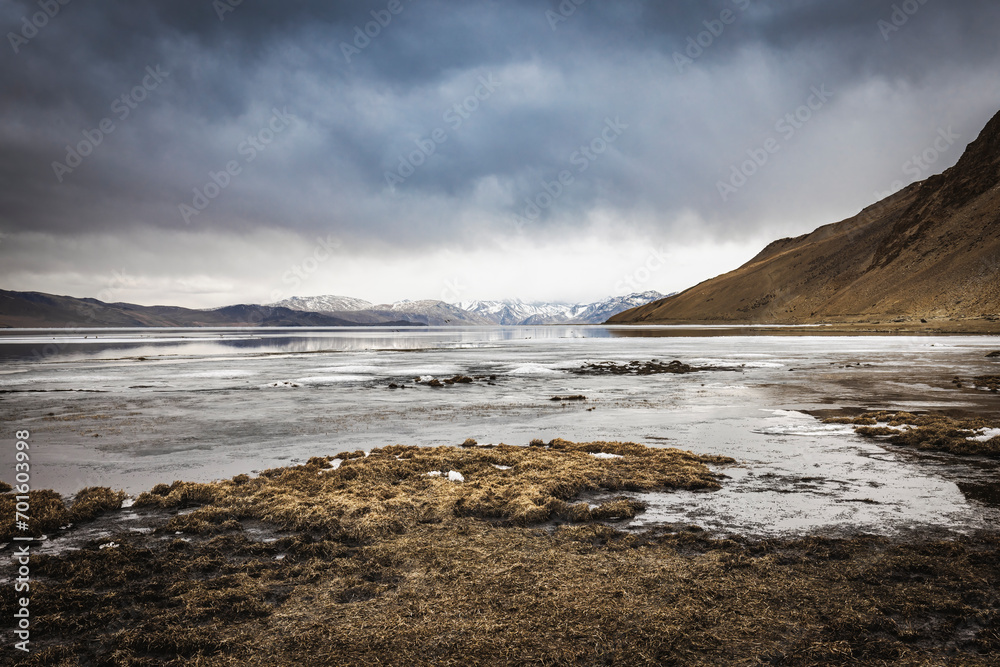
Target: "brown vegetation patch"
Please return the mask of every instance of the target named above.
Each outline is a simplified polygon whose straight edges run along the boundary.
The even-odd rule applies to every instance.
[[[599,442],[577,444],[557,439],[543,447],[418,447],[397,445],[374,450],[366,457],[361,451],[311,459],[305,466],[267,470],[258,477],[207,484],[176,483],[158,486],[139,496],[135,506],[176,507],[206,504],[184,517],[184,524],[200,535],[211,530],[198,521],[214,524],[227,520],[257,519],[284,530],[309,531],[341,540],[365,541],[401,533],[417,525],[443,523],[464,515],[519,526],[555,520],[591,520],[586,503],[572,503],[579,494],[594,491],[639,491],[719,488],[718,475],[706,468],[706,463],[727,464],[733,459],[701,456],[675,449],[653,449],[635,443]],[[447,479],[450,470],[462,474],[464,483]],[[592,453],[616,454],[622,458],[604,459],[594,457]]]
[[[1000,392],[1000,375],[994,375],[992,376],[981,376],[972,379],[973,384],[978,388],[985,388],[995,393]]]
[[[824,419],[824,423],[852,424],[859,435],[874,439],[884,439],[890,443],[926,450],[942,451],[963,455],[1000,456],[1000,435],[983,442],[968,439],[977,435],[983,429],[1000,427],[1000,421],[982,418],[954,418],[938,414],[916,414],[904,412],[882,412],[865,413],[854,417],[839,417]]]
[[[422,384],[428,386],[437,388],[459,384],[473,384],[478,379],[483,379],[483,375],[476,378],[463,375],[457,375],[450,378],[443,379],[433,378],[425,382],[420,380],[419,378],[415,379],[415,384]],[[389,387],[394,388],[395,384]]]
[[[5,519],[0,528],[0,540],[10,540],[14,535],[36,537],[53,532],[66,525],[91,520],[104,513],[120,508],[125,495],[122,491],[113,491],[105,487],[87,487],[76,494],[71,506],[67,507],[61,495],[51,490],[29,491],[28,531],[17,530],[14,520],[17,501],[15,493],[5,493],[0,496],[0,513]]]
[[[584,375],[643,375],[666,374],[686,374],[707,371],[736,371],[741,369],[736,368],[703,366],[699,367],[689,365],[677,360],[667,363],[663,363],[655,359],[647,362],[633,361],[626,364],[620,364],[610,361],[584,364],[581,368],[571,371],[577,374]]]

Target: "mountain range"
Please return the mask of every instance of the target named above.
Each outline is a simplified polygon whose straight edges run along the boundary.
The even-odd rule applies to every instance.
[[[283,327],[308,326],[442,326],[523,324],[602,323],[612,314],[663,297],[658,292],[651,292],[611,298],[591,304],[524,304],[518,301],[492,302],[473,302],[468,309],[441,301],[405,301],[379,305],[349,297],[295,297],[270,305],[242,304],[202,310],[170,306],[147,306],[125,303],[108,303],[89,298],[79,298],[40,293],[0,290],[0,328],[175,327],[217,327],[260,326]]]
[[[285,308],[243,304],[208,310],[201,310],[170,306],[146,306],[124,303],[106,303],[95,299],[53,295],[36,292],[20,292],[0,290],[0,328],[63,328],[72,329],[94,327],[173,327],[284,326],[350,326],[352,322],[317,313],[308,313]],[[397,322],[396,325],[408,325],[410,322]]]
[[[905,323],[953,329],[1000,331],[1000,112],[968,147],[954,167],[906,188],[846,220],[818,228],[807,235],[774,241],[743,266],[697,285],[681,293],[613,316],[609,323],[628,324],[737,323],[770,324],[846,323],[851,325]]]
[[[339,296],[293,297],[269,305],[326,315],[360,324],[377,324],[390,319],[402,319],[432,326],[457,325],[496,325],[601,324],[614,314],[663,298],[659,292],[647,291],[585,304],[553,303],[540,302],[526,303],[519,300],[485,301],[474,301],[452,304],[441,301],[405,301],[377,305],[360,299]]]
[[[517,300],[464,302],[457,304],[460,308],[477,314],[488,319],[495,324],[504,325],[526,325],[572,323],[583,323],[596,324],[604,322],[615,314],[661,299],[666,296],[655,291],[648,291],[619,297],[612,297],[598,302],[585,304],[549,303],[525,303]]]

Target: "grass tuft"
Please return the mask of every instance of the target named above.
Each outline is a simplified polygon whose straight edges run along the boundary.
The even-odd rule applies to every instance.
[[[881,411],[867,413],[854,417],[839,417],[824,419],[824,423],[850,424],[855,426],[856,433],[870,439],[883,439],[892,444],[926,450],[943,451],[960,455],[1000,456],[1000,435],[984,441],[971,439],[983,429],[1000,428],[1000,421],[982,418],[957,419],[937,414],[919,414]]]

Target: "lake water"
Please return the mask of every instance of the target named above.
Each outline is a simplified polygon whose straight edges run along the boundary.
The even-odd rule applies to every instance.
[[[0,479],[12,482],[14,430],[31,430],[32,486],[70,493],[91,485],[112,486],[135,494],[159,482],[209,480],[305,461],[308,457],[398,443],[421,445],[458,444],[471,437],[483,443],[527,444],[531,439],[624,440],[734,457],[739,464],[718,469],[727,476],[720,492],[655,494],[635,525],[663,522],[697,523],[714,531],[767,535],[867,531],[887,534],[916,527],[966,531],[997,522],[997,462],[905,451],[862,440],[847,427],[823,425],[804,411],[853,407],[912,410],[945,408],[997,415],[998,395],[953,388],[951,377],[997,373],[1000,365],[984,356],[1000,347],[998,337],[824,336],[821,328],[798,331],[809,335],[753,335],[742,329],[646,327],[628,328],[570,326],[460,329],[94,330],[83,335],[38,331],[6,331],[0,338],[0,397],[4,427]],[[681,375],[591,376],[572,373],[588,362],[653,360],[739,369]],[[435,388],[413,382],[458,375],[481,376],[476,382]],[[552,396],[586,395],[586,402],[551,401]]]

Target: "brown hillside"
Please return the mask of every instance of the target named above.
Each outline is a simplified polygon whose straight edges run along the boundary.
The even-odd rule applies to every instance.
[[[740,323],[773,324],[786,323],[918,321],[923,318],[931,322],[1000,322],[1000,116],[998,112],[953,168],[910,187],[842,222],[827,225],[801,237],[775,241],[745,265],[673,296],[617,315],[609,323]]]

